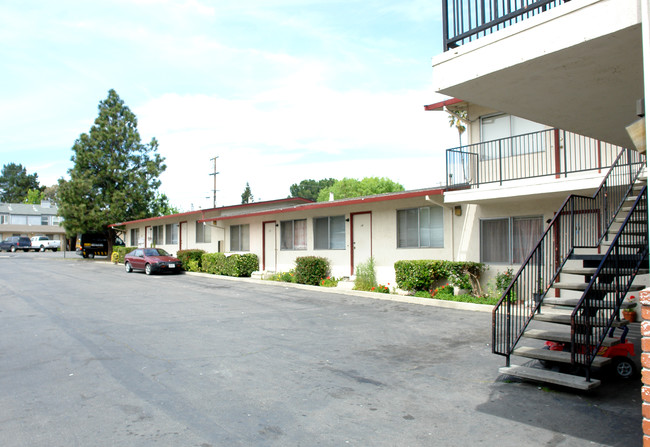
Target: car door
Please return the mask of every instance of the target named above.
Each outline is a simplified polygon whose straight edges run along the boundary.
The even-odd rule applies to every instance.
[[[132,261],[132,267],[135,269],[144,269],[145,262],[144,261],[144,254],[142,249],[136,249],[133,256]]]

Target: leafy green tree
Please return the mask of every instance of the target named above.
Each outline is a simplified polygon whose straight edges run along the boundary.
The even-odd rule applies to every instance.
[[[26,197],[24,201],[25,204],[41,204],[42,201],[44,197],[44,192],[41,191],[37,189],[30,189],[28,192]]]
[[[58,184],[54,184],[45,188],[44,191],[43,199],[48,200],[53,204],[57,204],[58,202]]]
[[[42,191],[45,187],[40,187],[37,173],[28,175],[26,169],[20,164],[10,163],[3,166],[0,176],[0,202],[11,203],[23,203],[27,197],[29,190],[35,190]]]
[[[328,179],[322,179],[318,181],[311,179],[302,180],[299,184],[291,184],[290,191],[291,197],[299,197],[315,201],[317,201],[320,191],[325,188],[330,187],[336,182],[336,179],[330,178]]]
[[[333,193],[335,199],[340,199],[365,196],[394,192],[405,191],[402,185],[384,177],[367,177],[360,180],[349,178],[345,178],[336,182],[332,186],[321,190],[318,197],[318,202],[328,201],[330,193]]]
[[[155,199],[151,202],[149,213],[149,217],[157,217],[180,213],[179,209],[171,205],[168,198],[165,194],[157,193]]]
[[[247,181],[246,186],[246,187],[244,191],[241,196],[242,200],[241,204],[245,204],[250,203],[254,201],[254,198],[252,194],[251,189],[248,182]]]
[[[71,158],[75,166],[68,170],[69,180],[59,179],[59,214],[64,218],[64,226],[68,235],[73,236],[78,233],[97,232],[105,232],[108,237],[110,254],[116,231],[108,228],[108,224],[149,217],[160,185],[159,176],[166,168],[163,158],[157,153],[158,143],[154,137],[149,144],[142,144],[137,127],[137,118],[123,102],[115,91],[111,89],[106,99],[100,102],[98,107],[99,113],[88,133],[81,134],[72,147],[73,154]]]
[[[450,128],[455,126],[458,132],[459,136],[459,147],[463,146],[462,145],[462,141],[461,136],[466,131],[466,127],[465,123],[468,122],[468,115],[466,110],[460,110],[453,113],[448,111],[449,124]]]

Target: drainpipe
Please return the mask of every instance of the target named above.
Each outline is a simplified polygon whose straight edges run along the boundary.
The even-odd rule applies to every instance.
[[[454,227],[454,211],[452,206],[447,205],[443,204],[439,204],[432,200],[429,195],[425,195],[425,200],[429,202],[438,206],[442,206],[444,210],[445,209],[450,211],[452,217],[451,222],[452,222],[451,227],[451,236],[452,250],[451,248],[452,257],[451,261],[456,261],[456,257],[455,253],[456,247],[455,248]],[[443,218],[443,224],[444,222],[444,216]]]

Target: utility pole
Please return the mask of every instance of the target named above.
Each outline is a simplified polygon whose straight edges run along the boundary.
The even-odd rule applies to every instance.
[[[220,157],[216,156],[215,157],[210,159],[214,163],[213,166],[213,172],[209,174],[213,177],[214,181],[213,186],[213,208],[216,208],[216,191],[217,193],[216,184],[216,175],[220,173],[216,171],[216,159]]]

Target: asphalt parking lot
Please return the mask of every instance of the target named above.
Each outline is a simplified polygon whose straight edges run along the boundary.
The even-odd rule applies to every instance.
[[[186,274],[157,276],[125,272],[121,266],[61,253],[0,253],[0,445],[7,446],[348,446],[457,446],[461,445],[538,446],[638,446],[642,445],[640,382],[608,382],[591,393],[583,393],[511,380],[497,373],[504,360],[490,353],[490,313],[381,300],[302,287]]]

